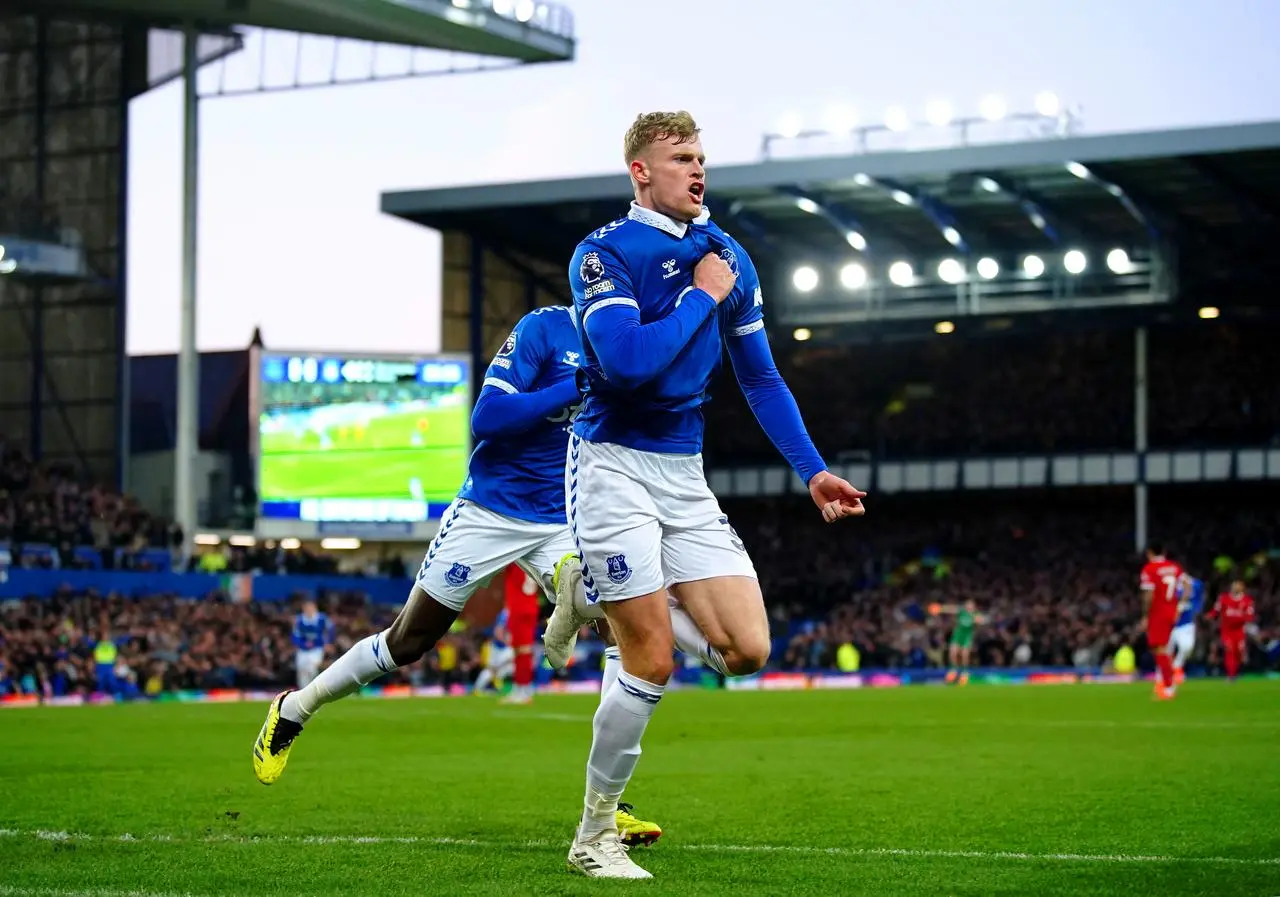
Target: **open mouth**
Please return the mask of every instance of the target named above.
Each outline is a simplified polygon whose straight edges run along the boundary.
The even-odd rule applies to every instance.
[[[704,184],[700,182],[695,182],[689,186],[689,194],[692,200],[697,204],[701,204],[705,188]]]

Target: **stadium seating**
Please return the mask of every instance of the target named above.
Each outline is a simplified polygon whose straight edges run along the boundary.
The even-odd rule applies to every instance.
[[[1128,492],[1079,489],[1021,495],[1005,493],[958,497],[919,496],[877,499],[867,519],[825,529],[805,498],[724,504],[756,560],[774,625],[776,669],[834,669],[840,644],[856,645],[863,669],[923,670],[941,665],[948,624],[925,613],[930,602],[974,599],[996,622],[979,630],[976,663],[992,667],[1100,667],[1122,643],[1143,649]],[[187,601],[164,595],[141,597],[63,591],[48,599],[30,599],[0,608],[0,692],[95,690],[99,681],[92,659],[92,644],[106,635],[122,647],[114,686],[124,696],[176,689],[272,689],[293,680],[292,603],[232,601],[224,595]],[[1247,578],[1261,617],[1249,669],[1280,668],[1280,547],[1271,541],[1280,531],[1277,496],[1263,489],[1250,494],[1180,488],[1154,492],[1152,506],[1159,528],[1192,570],[1210,579],[1212,593],[1234,575]],[[475,630],[450,636],[450,649],[394,676],[395,683],[468,683],[478,670],[481,638]],[[371,604],[361,591],[331,593],[324,601],[338,628],[337,651],[389,623],[395,607]],[[1217,641],[1204,623],[1192,668],[1217,670]]]
[[[824,422],[814,433],[820,449],[832,458],[849,451],[896,459],[987,454],[1125,449],[1133,447],[1133,333],[1127,330],[1095,331],[961,339],[946,337],[922,342],[825,347],[786,342],[775,348],[779,366],[806,414]],[[1270,386],[1280,380],[1280,358],[1271,349],[1266,331],[1212,324],[1194,328],[1154,328],[1149,337],[1149,437],[1151,448],[1193,448],[1270,445],[1280,438],[1280,394]],[[776,451],[760,430],[736,387],[722,380],[708,411],[706,456],[713,465],[776,463]]]

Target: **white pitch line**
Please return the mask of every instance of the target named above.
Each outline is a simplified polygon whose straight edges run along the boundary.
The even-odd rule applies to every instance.
[[[194,897],[188,893],[183,895],[137,890],[123,890],[94,888],[80,889],[63,889],[43,887],[20,887],[0,885],[0,897]]]
[[[1000,861],[1135,864],[1206,864],[1252,866],[1280,866],[1280,858],[1251,858],[1208,856],[1055,853],[887,848],[824,847],[799,845],[686,843],[664,843],[662,849],[714,853],[776,853],[857,858],[892,857],[926,859],[966,859]],[[223,834],[192,838],[167,834],[143,835],[94,835],[61,831],[0,829],[0,838],[31,838],[54,842],[193,843],[228,843],[258,845],[285,844],[323,845],[382,845],[386,844],[459,847],[536,849],[564,847],[567,841],[549,840],[525,840],[497,841],[448,837],[319,835],[303,836],[280,835],[246,836]]]
[[[594,717],[587,715],[559,713],[526,712],[516,711],[505,711],[495,710],[492,715],[497,718],[508,719],[531,719],[570,722],[590,722]]]

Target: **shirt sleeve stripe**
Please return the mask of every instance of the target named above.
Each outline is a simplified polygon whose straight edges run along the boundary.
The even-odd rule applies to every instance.
[[[509,394],[514,394],[520,392],[517,388],[509,383],[500,379],[493,377],[486,377],[483,381],[482,386],[493,386]]]
[[[638,309],[638,304],[635,299],[628,297],[614,297],[601,300],[587,307],[582,316],[582,323],[585,325],[586,320],[596,311],[602,308],[613,306],[628,306]]]
[[[764,325],[763,320],[758,320],[749,324],[735,328],[730,333],[735,336],[745,336],[763,329]]]

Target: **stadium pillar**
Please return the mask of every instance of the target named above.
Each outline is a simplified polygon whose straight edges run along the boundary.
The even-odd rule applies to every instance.
[[[1135,417],[1134,422],[1135,452],[1137,463],[1137,473],[1134,493],[1135,501],[1134,523],[1135,547],[1138,553],[1142,552],[1148,544],[1148,498],[1146,480],[1146,454],[1148,446],[1147,331],[1145,327],[1139,327],[1135,330],[1134,357],[1134,403]]]
[[[182,250],[182,282],[178,368],[174,487],[174,519],[182,527],[184,555],[189,551],[196,530],[195,461],[198,450],[198,358],[196,345],[197,235],[199,107],[197,84],[198,59],[197,54],[199,31],[189,22],[184,29],[183,241]]]
[[[472,394],[473,402],[478,399],[482,386],[484,373],[487,368],[484,350],[484,244],[472,234],[469,238],[470,248],[469,283],[469,300],[470,326],[469,337],[472,371]]]

